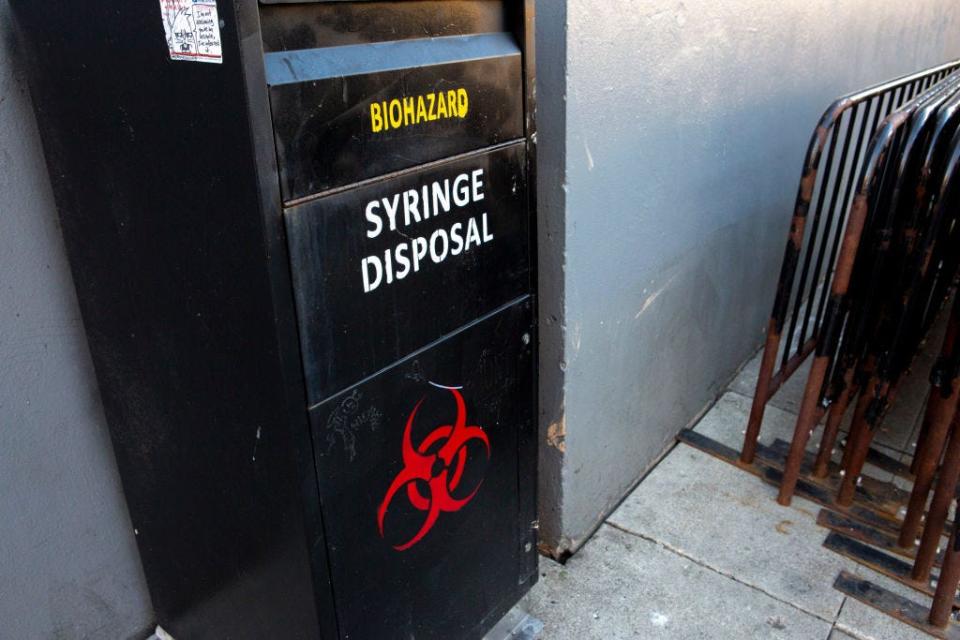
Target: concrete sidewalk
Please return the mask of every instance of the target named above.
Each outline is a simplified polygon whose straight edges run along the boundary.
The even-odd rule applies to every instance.
[[[582,640],[586,638],[748,638],[920,640],[930,637],[832,589],[837,572],[845,568],[928,606],[929,599],[821,547],[827,532],[814,523],[819,506],[798,498],[789,509],[775,503],[776,490],[755,477],[688,446],[679,444],[656,466],[565,567],[541,557],[541,580],[525,602],[527,610],[546,625],[540,637],[549,640]],[[877,438],[881,450],[900,459],[909,459],[927,391],[927,376],[941,340],[936,330],[903,386],[900,399]],[[761,354],[749,362],[695,429],[738,450],[741,446]],[[760,439],[769,445],[775,438],[790,439],[806,375],[806,366],[796,373],[768,406]],[[892,475],[870,467],[868,474],[889,481]]]

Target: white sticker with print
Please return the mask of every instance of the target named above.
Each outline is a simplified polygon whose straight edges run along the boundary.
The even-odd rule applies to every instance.
[[[160,0],[165,34],[171,59],[215,63],[222,63],[222,52],[220,28],[216,0]]]

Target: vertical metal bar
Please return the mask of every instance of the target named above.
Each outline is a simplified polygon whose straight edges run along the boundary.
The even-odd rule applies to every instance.
[[[804,301],[806,284],[808,278],[814,250],[817,240],[820,223],[823,216],[825,197],[833,162],[833,158],[837,143],[838,133],[835,126],[830,134],[830,141],[825,163],[820,172],[820,187],[817,197],[817,202],[801,270],[800,278],[786,339],[786,344],[783,355],[781,366],[786,366],[790,354],[794,334],[797,327],[801,307]],[[802,345],[805,335],[801,332],[798,342]]]
[[[878,119],[880,106],[877,100],[871,98],[862,114],[861,122],[854,159],[848,171],[846,188],[842,208],[842,216],[834,233],[834,240],[828,264],[829,268],[828,277],[835,271],[835,262],[848,212],[855,192],[855,186],[865,147],[870,143],[865,133],[875,131]],[[824,308],[829,294],[829,287],[825,286],[819,303],[815,326],[819,329],[822,325]],[[872,115],[872,122],[868,130],[867,124]]]
[[[924,512],[948,431],[957,409],[958,394],[957,389],[957,378],[949,382],[947,395],[937,388],[932,388],[925,418],[929,425],[929,436],[924,440],[923,448],[917,450],[916,455],[919,461],[906,515],[901,528],[898,543],[901,547],[912,548],[921,526]]]
[[[853,368],[851,367],[844,374],[844,386],[839,396],[831,405],[813,470],[813,477],[824,478],[829,475],[829,465],[832,459],[833,451],[839,431],[839,427],[850,401],[853,391]]]
[[[910,84],[910,89],[907,96],[906,101],[908,101],[921,94],[923,90],[922,83],[922,79]]]
[[[853,500],[859,474],[865,461],[873,435],[867,419],[867,414],[876,397],[878,385],[877,376],[871,376],[860,397],[845,449],[842,466],[844,475],[836,501],[840,506],[850,506]]]
[[[857,196],[844,235],[843,246],[832,285],[831,298],[826,316],[830,323],[820,340],[807,382],[790,449],[785,465],[777,501],[786,506],[790,504],[799,474],[810,432],[816,420],[820,393],[832,356],[833,343],[840,337],[831,334],[839,323],[843,298],[847,293],[854,262],[868,211],[867,199]]]
[[[958,585],[960,585],[960,521],[954,524],[938,580],[928,620],[931,625],[935,627],[946,628],[950,623],[950,616],[953,610]]]
[[[897,109],[902,105],[903,101],[906,91],[906,85],[903,85],[894,90],[890,104],[890,110],[891,112]]]
[[[768,325],[766,343],[740,457],[740,463],[744,465],[752,464],[755,457],[765,406],[768,400],[784,324],[788,313],[797,263],[801,252],[809,206],[816,180],[820,156],[826,136],[835,119],[835,110],[833,106],[824,113],[808,145],[807,155],[797,194],[792,221],[779,276],[776,296]],[[784,367],[783,376],[790,375]],[[789,350],[789,342],[784,349]]]
[[[883,104],[883,108],[881,111],[881,122],[887,117],[892,110],[893,110],[896,98],[896,91],[886,93],[884,96]]]
[[[850,460],[855,447],[855,442],[859,439],[862,428],[865,423],[864,419],[873,389],[869,384],[872,379],[873,365],[872,361],[865,364],[859,373],[863,378],[863,386],[855,408],[851,423],[851,427],[848,433],[841,462],[841,469],[847,469],[850,465]]]
[[[765,406],[768,400],[770,382],[775,365],[780,338],[780,330],[777,326],[776,318],[772,317],[768,323],[767,336],[756,387],[739,460],[742,465],[751,465],[755,458],[760,429],[762,422]]]
[[[798,478],[807,443],[810,436],[810,431],[816,420],[819,394],[830,360],[830,355],[818,355],[814,359],[805,389],[804,395],[791,444],[791,448],[787,458],[777,500],[779,504],[786,506],[790,504]]]
[[[848,507],[852,504],[860,474],[864,465],[871,441],[894,395],[898,378],[897,369],[884,362],[887,358],[878,358],[877,376],[872,377],[864,392],[864,397],[869,399],[868,407],[862,418],[853,425],[851,432],[854,436],[848,443],[849,448],[845,453],[847,464],[844,469],[845,473],[837,499],[838,504]],[[883,164],[883,176],[871,196],[870,208],[875,211],[876,225],[871,224],[880,234],[877,238],[889,238],[896,229],[896,203],[889,198],[896,198],[891,192],[899,175],[894,156],[902,151],[901,144],[906,133],[904,125],[909,121],[907,111],[895,115],[896,122],[889,125],[895,127],[894,137],[885,149],[890,155]],[[882,265],[891,258],[884,243],[875,248],[876,255],[871,259],[871,284],[862,295],[861,304],[868,305],[882,285],[877,280]],[[881,218],[879,207],[883,207],[885,215]],[[863,309],[861,313],[867,314],[869,309]],[[893,344],[897,344],[899,339],[895,338]],[[891,354],[896,357],[898,350]]]
[[[911,100],[914,95],[919,88],[919,81],[909,83],[905,89],[902,104]]]
[[[765,406],[768,400],[770,382],[775,364],[780,338],[780,331],[776,324],[776,318],[771,318],[768,324],[767,337],[757,383],[739,460],[742,465],[751,465],[755,458],[760,429],[762,422]]]
[[[881,121],[885,117],[886,105],[892,102],[892,92],[887,92],[871,102],[864,114],[863,124],[869,123],[869,127],[865,130],[862,125],[858,142],[857,165],[851,168],[851,182],[848,197],[847,208],[852,207],[856,192],[853,186],[860,172],[860,156],[870,144],[870,139]],[[841,467],[846,470],[850,465],[850,459],[857,442],[861,439],[864,426],[864,416],[871,396],[862,392],[856,406],[844,449]],[[821,446],[821,450],[818,454],[819,464],[819,472],[823,474],[829,462],[836,437],[831,431],[839,426],[832,423],[843,419],[841,412],[847,408],[844,404],[832,413],[825,430]],[[872,375],[873,361],[859,365],[862,369],[861,376],[864,385]],[[854,368],[857,364],[855,360],[846,365],[849,370],[843,373],[843,379],[853,381]],[[846,391],[845,404],[851,401],[850,394]],[[822,315],[817,320],[817,326],[822,326]],[[850,357],[857,357],[854,352]],[[825,445],[830,445],[828,449]]]
[[[838,168],[834,174],[834,180],[832,192],[827,210],[826,224],[823,232],[811,285],[811,294],[807,303],[800,335],[801,335],[800,343],[803,344],[816,297],[816,288],[820,283],[820,273],[823,266],[826,251],[837,216],[837,201],[850,147],[850,140],[860,105],[858,103],[847,115],[846,127],[844,129],[844,139]],[[832,144],[836,144],[839,137],[839,130],[840,122],[834,132]],[[814,325],[814,333],[818,329],[820,325]],[[824,291],[829,287],[824,286]]]
[[[955,414],[943,462],[938,476],[933,498],[928,508],[924,529],[912,573],[913,580],[922,581],[928,580],[934,563],[943,528],[947,518],[950,505],[955,495],[957,481],[960,476],[960,425]]]

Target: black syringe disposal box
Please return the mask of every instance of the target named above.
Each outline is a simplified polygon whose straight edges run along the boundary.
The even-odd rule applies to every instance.
[[[479,638],[536,582],[536,237],[533,0],[410,0],[399,2],[300,2],[240,0],[13,1],[72,272],[146,579],[160,626],[176,638]]]

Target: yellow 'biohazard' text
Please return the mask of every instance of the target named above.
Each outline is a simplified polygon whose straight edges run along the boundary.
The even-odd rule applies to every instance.
[[[416,125],[428,122],[457,118],[462,119],[466,117],[469,109],[469,96],[465,88],[454,89],[392,99],[387,101],[374,102],[370,104],[370,124],[372,133],[378,133]]]

